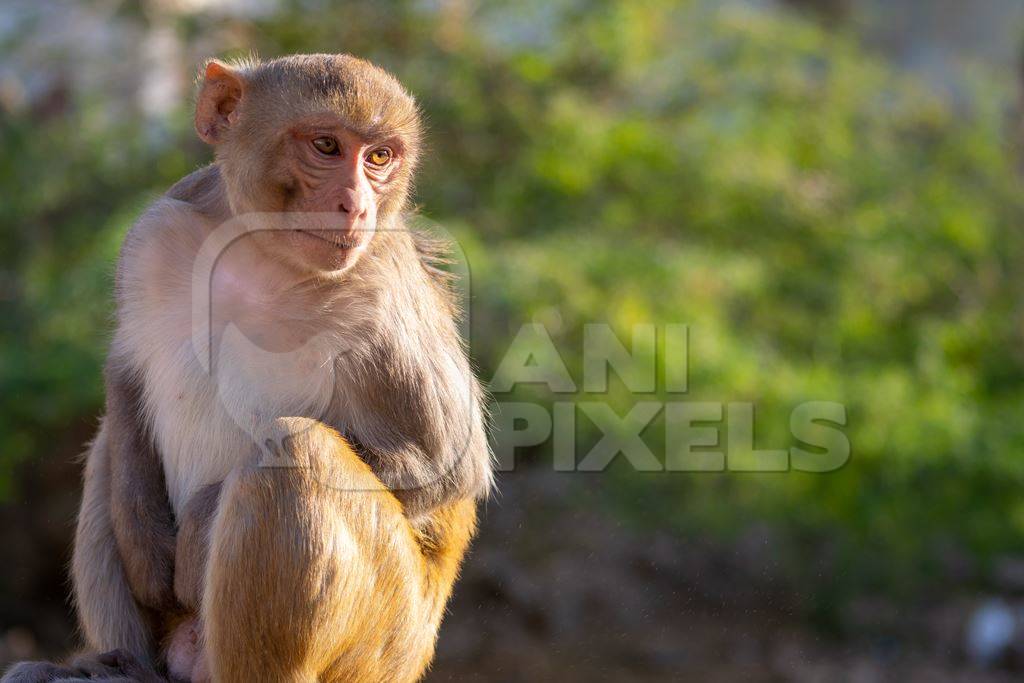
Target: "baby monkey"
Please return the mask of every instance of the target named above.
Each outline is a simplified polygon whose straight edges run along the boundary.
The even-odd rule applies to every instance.
[[[88,454],[73,560],[73,583],[81,628],[90,651],[101,652],[110,677],[142,681],[135,669],[191,681],[409,681],[418,679],[431,660],[442,612],[474,528],[476,501],[488,492],[492,476],[481,395],[455,323],[459,312],[437,262],[438,248],[406,225],[411,182],[420,150],[421,122],[414,100],[391,75],[349,55],[302,55],[261,62],[207,62],[202,71],[195,116],[196,132],[215,149],[215,162],[187,176],[149,207],[125,239],[116,275],[117,325],[106,367],[106,416]],[[53,680],[53,665],[22,664],[4,680]]]

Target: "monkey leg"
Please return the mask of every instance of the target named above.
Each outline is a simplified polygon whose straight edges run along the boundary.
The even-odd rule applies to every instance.
[[[275,421],[269,435],[286,467],[249,466],[236,471],[225,481],[213,525],[202,610],[210,668],[215,681],[416,681],[431,660],[440,619],[460,562],[475,525],[475,501],[466,499],[444,509],[414,528],[403,514],[402,506],[336,432],[311,419],[287,418]]]
[[[122,649],[144,664],[152,662],[153,647],[150,629],[132,596],[113,532],[109,507],[110,473],[107,427],[102,426],[87,456],[82,499],[77,526],[72,565],[72,575],[75,599],[81,630],[88,647],[96,652]]]

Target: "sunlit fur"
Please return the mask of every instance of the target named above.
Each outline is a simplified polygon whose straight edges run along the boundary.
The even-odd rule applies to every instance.
[[[212,533],[206,587],[220,598],[203,602],[215,680],[240,681],[408,681],[417,679],[431,660],[439,622],[463,554],[475,528],[475,504],[469,499],[440,507],[420,529],[409,525],[397,500],[385,491],[361,496],[344,493],[353,490],[380,490],[377,478],[337,434],[319,424],[284,419],[271,427],[276,441],[293,434],[288,454],[305,467],[282,469],[243,468],[228,478]],[[252,518],[262,520],[253,531],[249,528]],[[238,609],[258,601],[260,609]]]
[[[434,246],[407,229],[404,212],[419,151],[420,124],[414,100],[385,71],[350,56],[315,55],[205,68],[220,81],[199,83],[196,131],[215,145],[216,163],[183,179],[147,210],[126,238],[117,272],[118,323],[108,362],[108,413],[88,458],[73,566],[75,593],[83,633],[91,649],[124,648],[144,662],[161,660],[155,644],[188,611],[202,612],[206,659],[215,680],[403,681],[416,679],[429,663],[441,614],[475,523],[475,503],[491,486],[491,461],[484,428],[483,392],[473,375],[454,321],[458,313],[445,279],[433,266]],[[364,140],[398,139],[403,157],[396,174],[376,191],[374,233],[357,257],[332,272],[296,257],[263,260],[240,248],[214,276],[211,295],[242,311],[216,331],[222,344],[229,329],[255,333],[265,344],[245,347],[244,353],[270,353],[267,367],[225,345],[215,375],[206,372],[192,343],[191,271],[204,242],[221,223],[250,211],[288,210],[301,191],[287,162],[288,131],[310,116],[330,116]],[[281,470],[254,467],[261,429],[287,441],[290,456],[307,467]],[[290,248],[286,240],[261,245],[275,253]],[[344,486],[323,486],[323,476]]]

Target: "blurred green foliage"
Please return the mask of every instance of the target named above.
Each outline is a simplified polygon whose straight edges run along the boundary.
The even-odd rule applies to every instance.
[[[430,150],[416,195],[423,213],[456,233],[472,266],[473,350],[484,377],[488,379],[523,322],[545,322],[576,379],[580,377],[583,324],[608,321],[627,340],[632,324],[677,322],[691,325],[691,399],[755,402],[759,447],[789,447],[788,412],[804,400],[833,400],[847,405],[853,458],[835,474],[637,475],[615,468],[618,510],[634,522],[731,534],[763,519],[777,529],[778,561],[812,596],[813,607],[868,590],[916,596],[948,580],[951,558],[968,558],[967,582],[985,582],[993,558],[1024,552],[1024,350],[1020,261],[1024,212],[1008,85],[978,72],[965,77],[959,97],[949,97],[890,67],[849,38],[787,13],[706,2],[529,2],[512,5],[412,2],[339,8],[305,1],[247,21],[192,15],[176,27],[184,38],[232,25],[234,40],[267,56],[300,51],[350,51],[388,66],[416,93],[430,122]],[[110,273],[119,240],[145,201],[209,157],[190,132],[188,105],[167,114],[166,129],[103,124],[103,98],[77,95],[66,112],[51,118],[9,114],[0,118],[0,265],[8,275],[0,307],[0,482],[9,492],[14,462],[47,456],[55,435],[91,422],[101,403],[99,369],[109,325]],[[623,413],[636,401],[615,378],[607,401]],[[656,426],[645,434],[656,454],[665,450]],[[597,437],[582,419],[581,449]],[[527,387],[508,399],[539,396]]]

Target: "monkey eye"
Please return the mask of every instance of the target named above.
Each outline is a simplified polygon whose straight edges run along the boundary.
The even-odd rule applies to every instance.
[[[366,160],[372,165],[380,167],[386,166],[392,160],[393,152],[388,147],[381,147],[372,151],[366,156]]]
[[[324,136],[313,139],[312,142],[313,146],[321,153],[327,155],[335,155],[339,154],[339,146],[337,140],[331,137]]]

